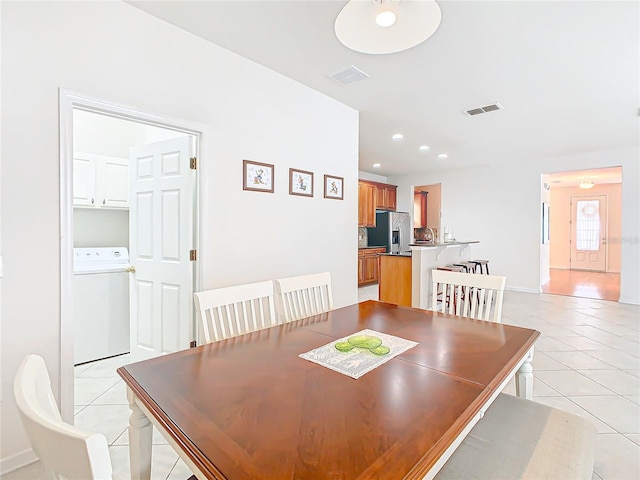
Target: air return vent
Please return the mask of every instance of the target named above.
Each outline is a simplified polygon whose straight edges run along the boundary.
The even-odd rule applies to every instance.
[[[467,115],[472,116],[473,116],[498,110],[503,109],[503,108],[500,104],[496,102],[496,103],[488,105],[482,107],[478,107],[470,109],[464,111]]]
[[[352,65],[346,69],[333,74],[328,76],[339,83],[344,85],[365,79],[369,77],[367,74]]]

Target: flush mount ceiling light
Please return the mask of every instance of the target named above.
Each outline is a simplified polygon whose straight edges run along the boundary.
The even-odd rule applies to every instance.
[[[427,40],[439,27],[441,20],[441,10],[435,0],[350,0],[341,11],[335,21],[335,32],[338,39],[342,44],[351,49],[362,53],[373,54],[386,54],[399,52],[413,47]]]
[[[589,189],[593,187],[594,187],[594,183],[591,181],[590,177],[584,177],[579,185],[579,188],[584,189]]]
[[[439,154],[438,157],[439,159],[443,160],[448,158],[448,155],[445,153],[441,153],[443,154]]]
[[[399,133],[392,135],[392,139],[395,141],[399,141],[403,139],[403,135]]]
[[[423,152],[429,151],[430,147],[426,145],[421,145],[419,148],[420,151]]]
[[[377,163],[376,163],[372,165],[373,168],[377,168],[376,169],[381,167],[381,164]]]

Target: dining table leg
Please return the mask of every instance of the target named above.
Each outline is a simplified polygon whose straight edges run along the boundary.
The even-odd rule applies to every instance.
[[[127,387],[127,396],[131,413],[129,421],[129,444],[131,480],[150,480],[151,472],[152,437],[153,429],[152,424],[136,402],[136,398],[131,390]]]
[[[525,398],[532,401],[533,393],[533,370],[532,363],[534,351],[533,346],[529,351],[523,363],[518,370],[516,374],[516,395],[521,398]]]

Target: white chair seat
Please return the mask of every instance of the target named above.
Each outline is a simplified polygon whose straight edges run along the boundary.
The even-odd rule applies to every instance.
[[[112,478],[112,470],[107,441],[103,435],[95,433],[86,433],[62,421],[51,387],[49,375],[43,359],[37,355],[27,355],[20,366],[14,381],[14,395],[26,433],[34,451],[41,461],[50,478],[65,478],[71,480],[106,480]]]

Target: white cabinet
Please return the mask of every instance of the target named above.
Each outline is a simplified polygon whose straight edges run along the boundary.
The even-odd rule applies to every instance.
[[[74,206],[101,208],[129,208],[129,185],[128,160],[124,159],[99,155],[82,153],[75,153],[73,162]]]

